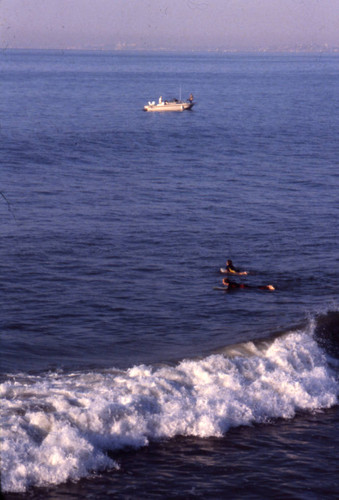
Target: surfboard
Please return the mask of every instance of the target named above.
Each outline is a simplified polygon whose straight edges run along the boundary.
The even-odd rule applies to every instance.
[[[224,287],[214,287],[213,289],[215,290],[228,291],[228,288]]]

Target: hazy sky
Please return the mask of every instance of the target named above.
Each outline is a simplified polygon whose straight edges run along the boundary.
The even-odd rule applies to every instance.
[[[265,47],[274,48],[316,45],[334,47],[339,47],[339,0],[137,0],[0,0],[0,43],[2,48],[115,48],[124,44],[133,45],[147,49],[159,47],[170,49],[259,49]]]

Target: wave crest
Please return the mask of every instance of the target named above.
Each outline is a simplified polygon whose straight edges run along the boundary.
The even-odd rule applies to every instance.
[[[259,346],[246,342],[241,350],[249,355],[232,355],[214,354],[199,360],[184,360],[176,366],[153,367],[140,365],[125,371],[111,370],[100,373],[96,372],[13,377],[1,385],[2,405],[1,415],[2,435],[2,486],[4,491],[25,491],[30,485],[41,486],[87,476],[93,471],[117,466],[116,462],[107,456],[106,450],[117,450],[127,446],[138,447],[147,445],[149,441],[179,435],[206,437],[223,435],[231,427],[265,422],[277,418],[292,418],[296,412],[331,407],[337,403],[338,386],[325,354],[308,331],[300,330],[278,337]]]

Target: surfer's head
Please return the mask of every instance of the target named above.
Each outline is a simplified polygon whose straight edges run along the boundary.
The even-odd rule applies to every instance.
[[[227,260],[227,264],[226,262],[227,266],[232,265],[232,260]]]
[[[228,278],[224,278],[222,281],[223,285],[228,286],[229,285],[229,281]]]

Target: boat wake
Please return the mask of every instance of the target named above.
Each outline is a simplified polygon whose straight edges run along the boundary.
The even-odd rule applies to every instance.
[[[125,371],[113,369],[99,372],[53,373],[38,375],[11,375],[1,384],[2,472],[2,491],[24,492],[31,486],[44,486],[87,477],[94,471],[119,467],[107,452],[126,448],[147,446],[152,440],[167,439],[176,436],[223,436],[231,427],[269,422],[277,418],[292,418],[298,411],[315,411],[337,405],[338,389],[333,348],[329,354],[325,349],[333,345],[339,322],[339,313],[329,313],[311,322],[307,327],[289,332],[272,339],[229,346],[222,353],[214,354],[198,360],[184,360],[175,366],[135,366]]]

